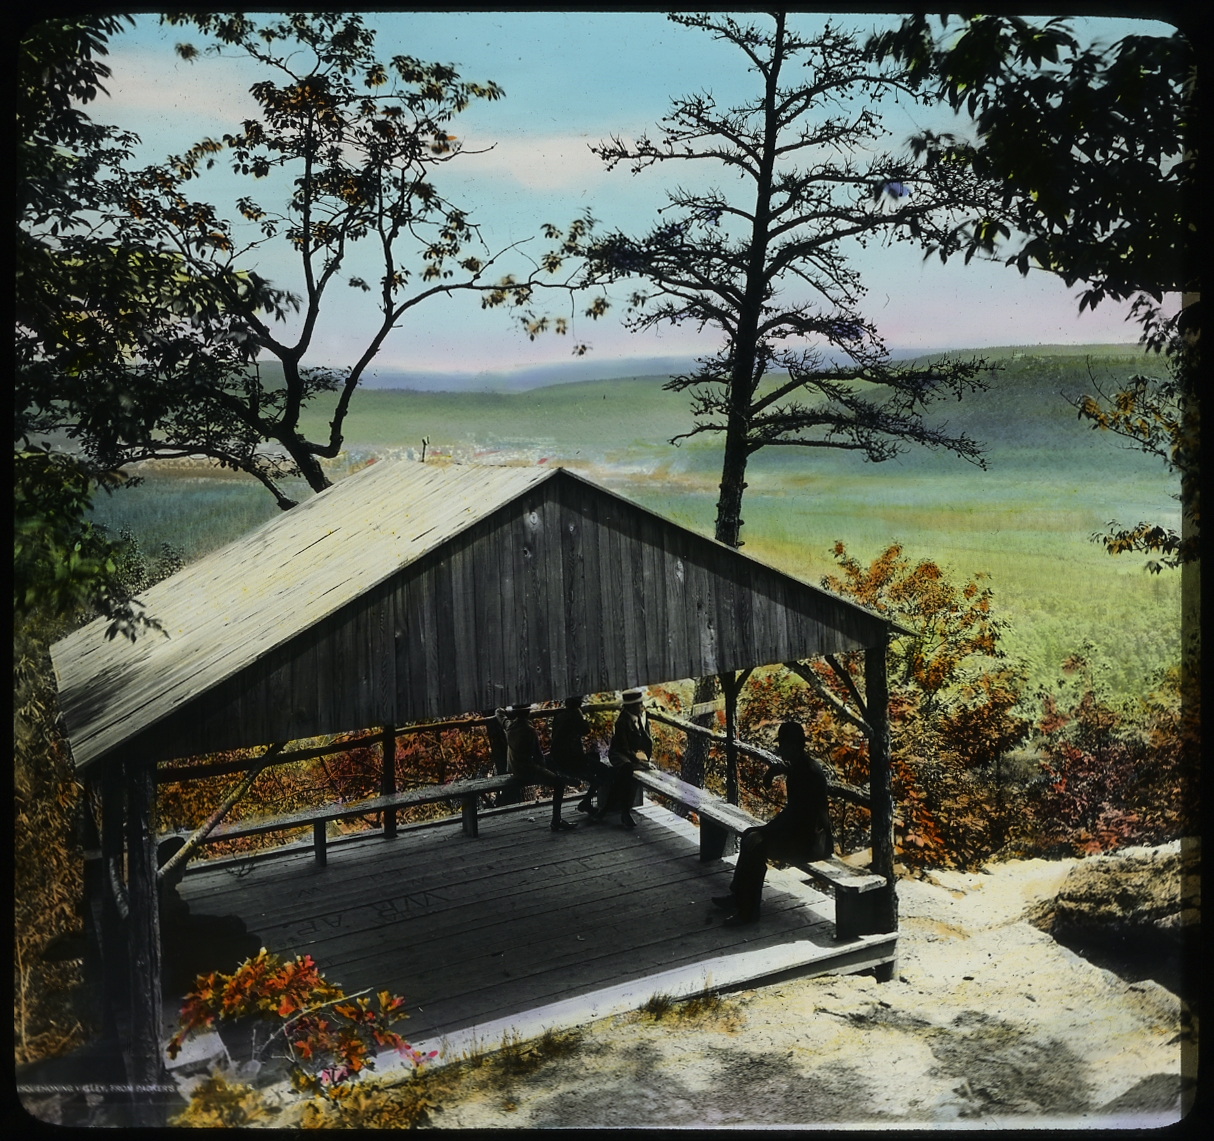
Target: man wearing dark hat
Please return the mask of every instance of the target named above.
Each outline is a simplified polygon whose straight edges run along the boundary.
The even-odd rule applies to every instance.
[[[599,757],[597,750],[583,746],[583,739],[590,730],[590,725],[582,711],[582,696],[571,696],[565,700],[564,708],[554,715],[549,762],[550,767],[569,780],[570,784],[587,782],[588,790],[577,806],[578,811],[589,813],[593,812],[593,799],[597,792],[601,802],[604,789],[609,785],[612,777],[612,768]]]
[[[738,857],[729,895],[713,898],[714,905],[732,912],[725,920],[726,925],[735,926],[757,922],[763,884],[769,859],[796,864],[825,859],[833,854],[833,839],[828,810],[826,775],[820,764],[806,752],[804,730],[797,722],[784,722],[779,728],[777,738],[781,761],[770,764],[763,783],[769,788],[776,773],[785,774],[787,792],[786,805],[774,818],[762,826],[746,830],[740,837]]]
[[[643,706],[642,693],[638,688],[623,693],[623,706],[615,724],[608,754],[614,775],[609,792],[599,797],[599,809],[590,819],[599,820],[611,809],[621,810],[621,823],[628,828],[635,828],[635,821],[631,814],[630,809],[635,799],[636,783],[631,773],[638,770],[651,769],[652,741],[648,728],[648,719]]]
[[[566,778],[548,767],[537,735],[530,721],[531,705],[512,705],[509,712],[512,719],[507,725],[508,762],[509,770],[524,785],[544,785],[553,789],[551,830],[555,832],[574,829],[577,824],[561,820],[561,806]]]

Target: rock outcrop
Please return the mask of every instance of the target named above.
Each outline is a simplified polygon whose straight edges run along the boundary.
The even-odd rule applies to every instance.
[[[1194,936],[1200,920],[1200,840],[1186,839],[1153,848],[1130,848],[1076,861],[1052,900],[1043,900],[1031,907],[1025,916],[1032,924],[1095,965],[1111,970],[1129,983],[1150,979],[1194,1004],[1196,969]]]
[[[1177,841],[1157,848],[1132,848],[1083,860],[1072,868],[1054,902],[1050,932],[1060,939],[1087,939],[1108,935],[1134,937],[1159,936],[1179,944],[1185,929],[1198,924],[1200,915],[1200,840]]]

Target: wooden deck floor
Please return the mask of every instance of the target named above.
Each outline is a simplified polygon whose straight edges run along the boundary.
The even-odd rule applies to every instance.
[[[406,996],[410,1018],[404,1032],[415,1043],[506,1025],[527,1026],[525,1013],[560,1008],[570,1015],[580,997],[605,1013],[612,995],[635,1008],[658,988],[668,993],[702,990],[702,974],[716,987],[735,987],[774,977],[861,969],[892,958],[895,936],[871,936],[838,945],[833,938],[833,901],[803,884],[801,875],[771,870],[759,925],[728,929],[709,899],[727,891],[733,861],[700,862],[695,828],[664,808],[648,804],[633,811],[639,826],[631,832],[612,822],[552,834],[547,805],[530,805],[481,816],[479,838],[464,837],[456,817],[450,824],[402,830],[393,840],[377,836],[330,847],[327,866],[317,867],[307,849],[233,869],[192,869],[178,889],[195,914],[237,915],[267,949],[286,955],[309,953],[328,979],[351,992],[370,986]]]

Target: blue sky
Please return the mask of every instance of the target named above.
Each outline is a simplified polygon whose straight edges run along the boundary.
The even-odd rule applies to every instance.
[[[665,189],[689,173],[660,167],[635,178],[622,168],[609,174],[587,147],[615,133],[634,138],[657,123],[673,97],[709,88],[721,105],[750,97],[755,88],[736,48],[712,42],[704,33],[674,25],[657,13],[391,13],[367,13],[383,56],[407,53],[421,59],[454,63],[466,79],[494,79],[506,89],[506,99],[468,109],[453,128],[469,152],[443,170],[439,188],[469,211],[493,249],[534,236],[528,248],[543,249],[538,227],[545,221],[564,224],[587,208],[607,227],[640,233],[654,220]],[[1020,274],[998,265],[925,262],[916,248],[904,244],[853,251],[869,292],[863,308],[891,347],[910,349],[1052,343],[1132,342],[1138,330],[1124,320],[1126,310],[1106,303],[1093,313],[1077,314],[1077,293],[1046,272]],[[236,56],[180,61],[172,49],[176,41],[208,42],[191,29],[161,28],[155,15],[143,15],[134,30],[111,41],[109,98],[102,96],[88,109],[95,118],[137,131],[143,139],[142,158],[155,161],[205,136],[220,136],[257,111],[247,88],[260,76],[252,64]],[[435,372],[502,371],[570,361],[571,339],[546,335],[531,343],[502,310],[483,312],[474,298],[419,306],[390,336],[377,360],[377,369]],[[595,360],[690,356],[717,348],[713,333],[679,329],[637,336],[620,327],[621,302],[598,323],[579,318],[575,334],[590,343]],[[345,366],[361,351],[375,323],[364,293],[336,287],[321,322],[309,363]],[[897,151],[917,126],[957,129],[950,114],[890,103],[885,105],[886,149]],[[235,193],[269,194],[217,169],[194,184],[194,195],[212,201],[231,218]],[[1169,26],[1151,21],[1083,20],[1081,31],[1108,43],[1129,32],[1168,34]],[[299,289],[299,269],[289,258],[262,250],[255,269],[285,287]],[[824,18],[801,15],[795,26],[812,33]],[[847,17],[864,34],[882,17]]]

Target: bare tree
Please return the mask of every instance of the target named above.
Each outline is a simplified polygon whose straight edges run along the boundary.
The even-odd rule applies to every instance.
[[[896,69],[877,65],[853,36],[829,25],[809,39],[790,29],[784,13],[776,12],[765,25],[721,15],[671,15],[673,21],[736,47],[756,80],[756,95],[739,106],[721,108],[709,91],[674,100],[656,136],[628,142],[617,136],[592,149],[613,169],[623,163],[634,173],[661,163],[718,166],[729,187],[669,190],[659,223],[641,237],[612,232],[585,244],[590,282],[641,279],[630,298],[627,323],[634,330],[689,323],[719,333],[719,349],[699,359],[696,371],[671,379],[666,388],[692,393],[693,426],[671,443],[706,432],[725,436],[714,537],[734,547],[742,546],[742,502],[749,458],[765,447],[858,451],[873,463],[889,459],[913,444],[946,450],[983,467],[980,444],[924,417],[931,403],[984,387],[985,362],[944,360],[925,368],[893,364],[874,324],[859,309],[866,289],[848,255],[847,243],[910,241],[953,249],[962,207],[994,209],[994,199],[968,168],[898,158],[874,149],[885,134],[877,108],[886,97],[920,100]],[[683,777],[702,784],[703,754],[690,744]],[[697,704],[711,696],[711,678],[697,686]],[[721,677],[728,707],[738,680]]]

